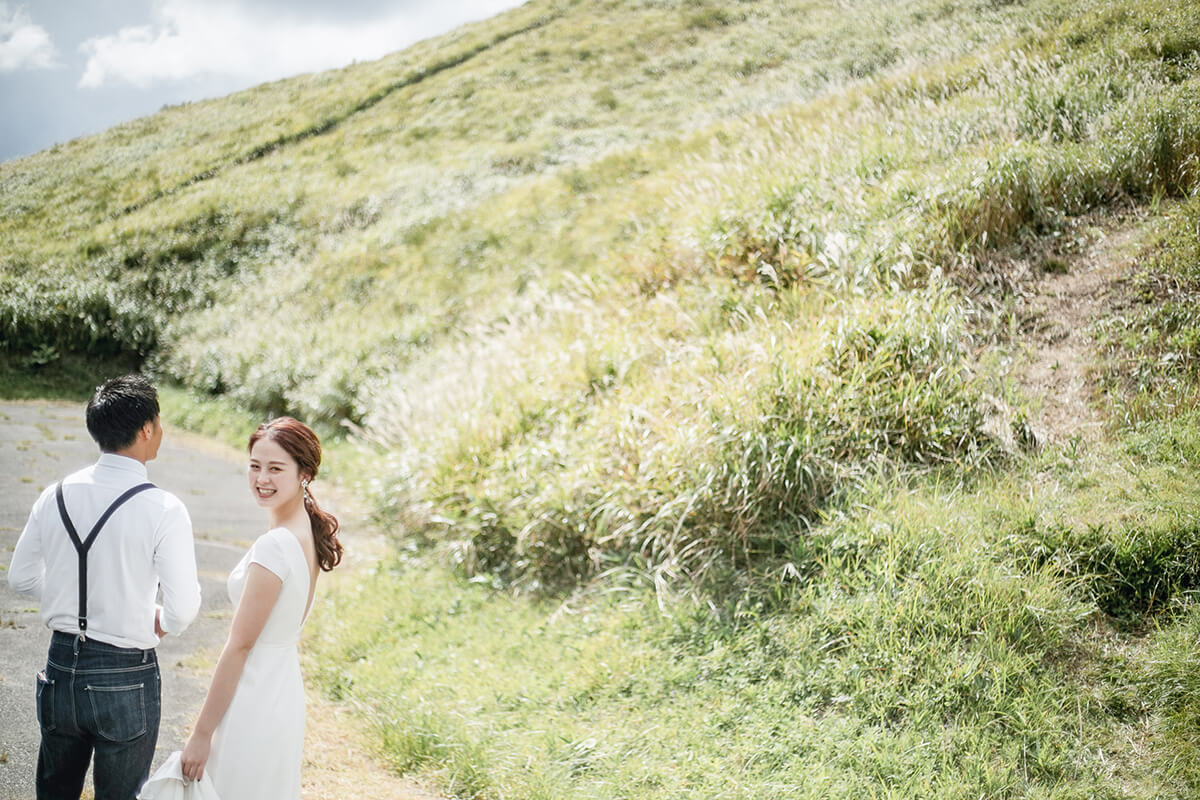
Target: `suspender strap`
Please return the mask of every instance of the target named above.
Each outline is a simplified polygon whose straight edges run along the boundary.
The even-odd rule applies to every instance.
[[[107,508],[93,527],[85,540],[81,541],[66,509],[61,482],[56,487],[56,498],[60,516],[69,536],[78,554],[79,596],[78,622],[81,637],[86,639],[87,621],[87,554],[100,531],[114,512],[122,505],[136,494],[155,487],[153,483],[145,483],[134,486],[123,493]]]

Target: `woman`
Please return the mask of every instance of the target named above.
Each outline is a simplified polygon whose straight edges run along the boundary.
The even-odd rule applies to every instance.
[[[259,537],[228,578],[228,591],[236,608],[228,640],[220,656],[206,700],[181,756],[182,775],[196,781],[207,772],[221,800],[295,800],[299,798],[305,710],[297,647],[301,630],[310,610],[319,570],[330,571],[341,561],[342,547],[337,538],[338,522],[332,515],[321,510],[307,487],[316,475],[321,459],[320,441],[310,428],[288,416],[262,424],[249,439],[248,485],[258,504],[269,512],[271,529]]]

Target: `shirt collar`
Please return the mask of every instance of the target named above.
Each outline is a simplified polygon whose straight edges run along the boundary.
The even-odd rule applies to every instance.
[[[148,478],[148,472],[144,463],[132,458],[114,453],[104,452],[100,456],[97,462],[97,466],[132,472],[136,474],[143,479]]]

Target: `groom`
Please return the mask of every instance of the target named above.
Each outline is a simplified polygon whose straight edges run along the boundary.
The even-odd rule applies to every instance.
[[[142,376],[128,375],[109,380],[97,388],[86,410],[87,429],[102,451],[96,463],[70,475],[41,494],[16,545],[8,573],[11,588],[39,598],[42,618],[52,632],[46,669],[37,675],[36,706],[41,738],[36,780],[37,800],[79,800],[92,756],[96,800],[132,800],[147,778],[155,750],[160,716],[160,674],[154,649],[162,635],[181,633],[199,613],[200,595],[190,518],[180,499],[148,482],[145,464],[156,457],[163,436],[156,390]],[[155,605],[161,587],[163,604]]]

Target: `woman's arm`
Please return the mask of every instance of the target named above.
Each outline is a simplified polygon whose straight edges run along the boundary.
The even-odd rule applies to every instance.
[[[195,780],[201,777],[210,753],[212,735],[231,703],[249,652],[259,637],[282,588],[282,580],[265,567],[257,563],[251,563],[247,571],[247,578],[243,593],[235,613],[229,636],[217,663],[212,682],[194,729],[183,750],[181,763],[184,776]]]

